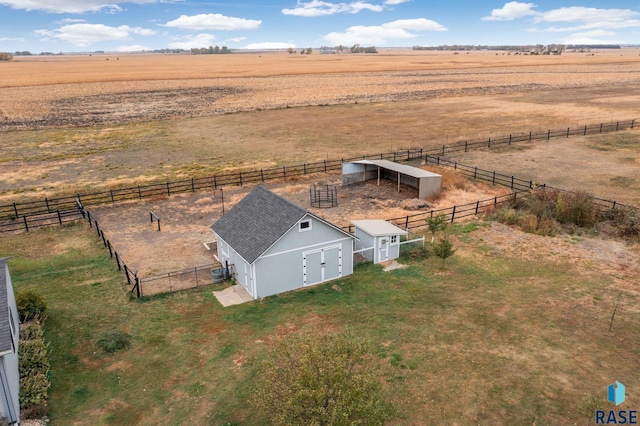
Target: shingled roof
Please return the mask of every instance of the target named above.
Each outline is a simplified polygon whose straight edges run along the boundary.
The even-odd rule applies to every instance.
[[[12,350],[12,337],[9,320],[10,322],[8,307],[7,289],[8,281],[6,273],[6,264],[7,258],[0,258],[0,353],[4,353]]]
[[[262,187],[258,186],[254,189],[243,199],[210,228],[248,262],[252,263],[270,247],[309,212],[303,208],[281,197]]]

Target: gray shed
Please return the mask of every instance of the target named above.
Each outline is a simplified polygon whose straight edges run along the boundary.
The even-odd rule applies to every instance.
[[[435,196],[440,192],[442,176],[419,168],[386,160],[361,160],[342,164],[342,183],[344,185],[371,180],[377,180],[379,185],[381,179],[387,179],[397,182],[399,192],[401,183],[418,189],[418,198],[423,199],[427,199]]]
[[[242,285],[253,298],[260,298],[320,283],[352,274],[353,270],[353,235],[262,187],[258,186],[210,228],[216,236],[218,258],[223,265],[228,261],[232,276]]]
[[[9,424],[15,424],[20,422],[19,387],[20,380],[19,375],[18,355],[19,335],[19,319],[10,275],[7,263],[8,258],[1,258],[0,263],[0,385],[2,389],[0,393],[0,417],[5,417]]]
[[[366,259],[374,263],[378,263],[398,258],[400,254],[400,242],[401,236],[408,235],[407,231],[395,225],[384,220],[353,220],[351,223],[355,226],[356,246],[356,252],[360,252]]]

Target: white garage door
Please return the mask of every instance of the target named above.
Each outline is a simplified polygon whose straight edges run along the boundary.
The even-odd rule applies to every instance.
[[[309,251],[303,253],[303,285],[306,286],[315,284],[341,277],[342,275],[342,249],[341,245],[337,245]]]

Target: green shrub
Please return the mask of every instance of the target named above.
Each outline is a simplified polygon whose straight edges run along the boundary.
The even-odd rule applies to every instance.
[[[34,291],[30,290],[23,290],[25,291],[18,292],[16,296],[16,302],[19,315],[21,322],[27,322],[36,318],[43,318],[47,307],[46,300],[41,295]]]
[[[594,225],[596,220],[596,208],[593,197],[589,194],[583,191],[566,192],[557,194],[554,216],[557,221],[564,224],[574,224],[582,227]]]
[[[104,333],[100,336],[96,342],[96,346],[100,349],[106,353],[114,353],[118,351],[123,350],[129,347],[131,343],[131,337],[129,334],[119,331],[113,331]]]
[[[307,331],[279,343],[274,349],[269,359],[263,363],[259,384],[250,402],[258,411],[269,416],[272,422],[279,425],[384,425],[394,414],[393,408],[384,396],[380,380],[376,374],[372,360],[368,342],[350,332],[344,332],[323,334],[317,331]]]
[[[19,399],[21,408],[27,409],[34,406],[42,406],[46,405],[50,384],[47,376],[50,366],[48,358],[47,348],[44,342],[43,335],[41,328],[36,322],[22,328],[28,330],[24,333],[31,339],[27,340],[21,340],[19,347],[20,394]]]
[[[42,328],[39,323],[32,321],[33,322],[24,323],[20,325],[20,337],[21,341],[34,340],[40,340],[44,341],[44,336]]]

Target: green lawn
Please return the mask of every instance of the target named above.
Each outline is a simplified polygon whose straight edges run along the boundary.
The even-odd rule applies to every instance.
[[[610,289],[610,279],[596,270],[578,274],[574,267],[541,259],[535,263],[494,256],[472,237],[474,226],[456,227],[453,234],[459,251],[441,268],[441,259],[402,259],[410,267],[385,273],[379,265],[360,265],[352,276],[308,289],[223,309],[212,295],[213,287],[140,300],[130,298],[114,263],[95,235],[84,224],[0,238],[0,256],[14,256],[10,268],[16,289],[34,288],[49,300],[45,332],[51,355],[51,377],[50,416],[52,425],[264,424],[268,421],[246,403],[259,374],[260,361],[273,341],[304,327],[337,329],[348,326],[371,340],[379,365],[379,376],[399,414],[393,424],[593,424],[593,410],[614,408],[606,401],[606,387],[616,379],[627,386],[626,409],[640,408],[640,377],[637,373],[640,353],[640,313],[631,308],[618,311],[612,333],[607,332],[615,298]],[[110,355],[102,354],[94,344],[103,331],[126,331],[134,337],[130,349]],[[625,295],[625,306],[638,306],[638,297]]]

